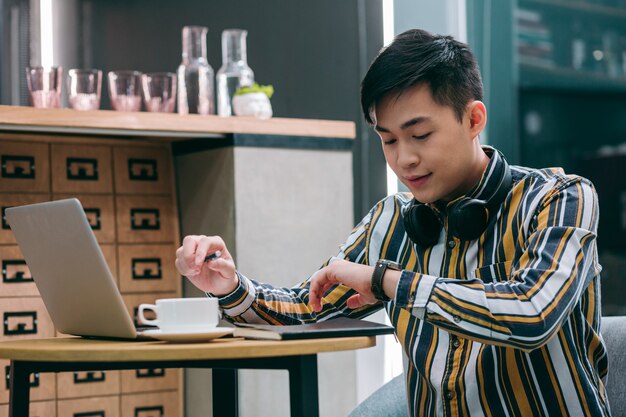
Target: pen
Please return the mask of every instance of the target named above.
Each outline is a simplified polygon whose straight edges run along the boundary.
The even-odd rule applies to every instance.
[[[217,259],[221,256],[221,250],[220,252],[219,250],[215,252],[206,256],[205,258],[205,262],[207,261],[211,261]]]

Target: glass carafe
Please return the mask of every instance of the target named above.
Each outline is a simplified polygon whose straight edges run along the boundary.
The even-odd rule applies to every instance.
[[[185,26],[182,31],[182,62],[177,71],[178,85],[178,113],[183,114],[214,114],[214,72],[207,60],[206,35],[208,31],[208,27],[196,26]]]
[[[222,52],[223,62],[221,67],[217,73],[217,93],[218,115],[223,116],[229,116],[233,114],[232,109],[232,99],[237,88],[244,86],[251,86],[254,82],[254,73],[249,67],[247,63],[246,43],[247,31],[239,29],[227,29],[222,32]]]

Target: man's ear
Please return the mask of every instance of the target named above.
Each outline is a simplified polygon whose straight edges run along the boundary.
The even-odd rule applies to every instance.
[[[479,135],[485,127],[487,119],[487,115],[486,108],[483,102],[478,100],[476,100],[469,103],[467,109],[467,114],[469,118],[469,126],[472,139],[473,138]]]

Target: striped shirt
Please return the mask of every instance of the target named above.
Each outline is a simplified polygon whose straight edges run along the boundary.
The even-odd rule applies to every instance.
[[[342,315],[361,318],[385,307],[408,360],[405,368],[409,414],[415,416],[572,416],[611,416],[604,386],[607,369],[607,354],[600,333],[600,272],[596,244],[598,213],[597,195],[590,181],[555,168],[538,170],[511,165],[513,187],[496,213],[491,213],[486,231],[475,241],[463,241],[447,233],[445,210],[440,211],[444,224],[437,245],[421,248],[409,241],[401,216],[412,200],[410,195],[400,193],[380,201],[354,229],[335,258],[373,266],[379,258],[399,262],[403,268],[394,300],[349,310],[345,302],[355,291],[339,284],[324,294],[322,311],[316,314],[308,304],[308,280],[292,288],[276,288],[239,275],[239,288],[219,301],[226,315],[234,321],[292,324],[322,320]],[[499,180],[503,162],[499,153],[485,146],[490,161],[481,179],[466,196],[484,199],[492,193]]]

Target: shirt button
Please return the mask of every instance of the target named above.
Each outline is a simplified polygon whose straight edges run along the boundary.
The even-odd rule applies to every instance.
[[[448,400],[452,400],[454,396],[453,392],[451,391],[447,391],[445,395]]]
[[[457,323],[459,323],[461,320],[461,318],[457,315],[456,314],[453,318],[453,321]]]
[[[411,303],[414,302],[415,298],[412,294],[409,298],[409,300]]]
[[[460,340],[459,342],[458,338],[454,338],[453,341],[453,347],[458,348],[460,345]]]
[[[454,240],[450,240],[449,242],[448,240],[448,244],[449,248],[454,248],[456,246],[456,242]]]

